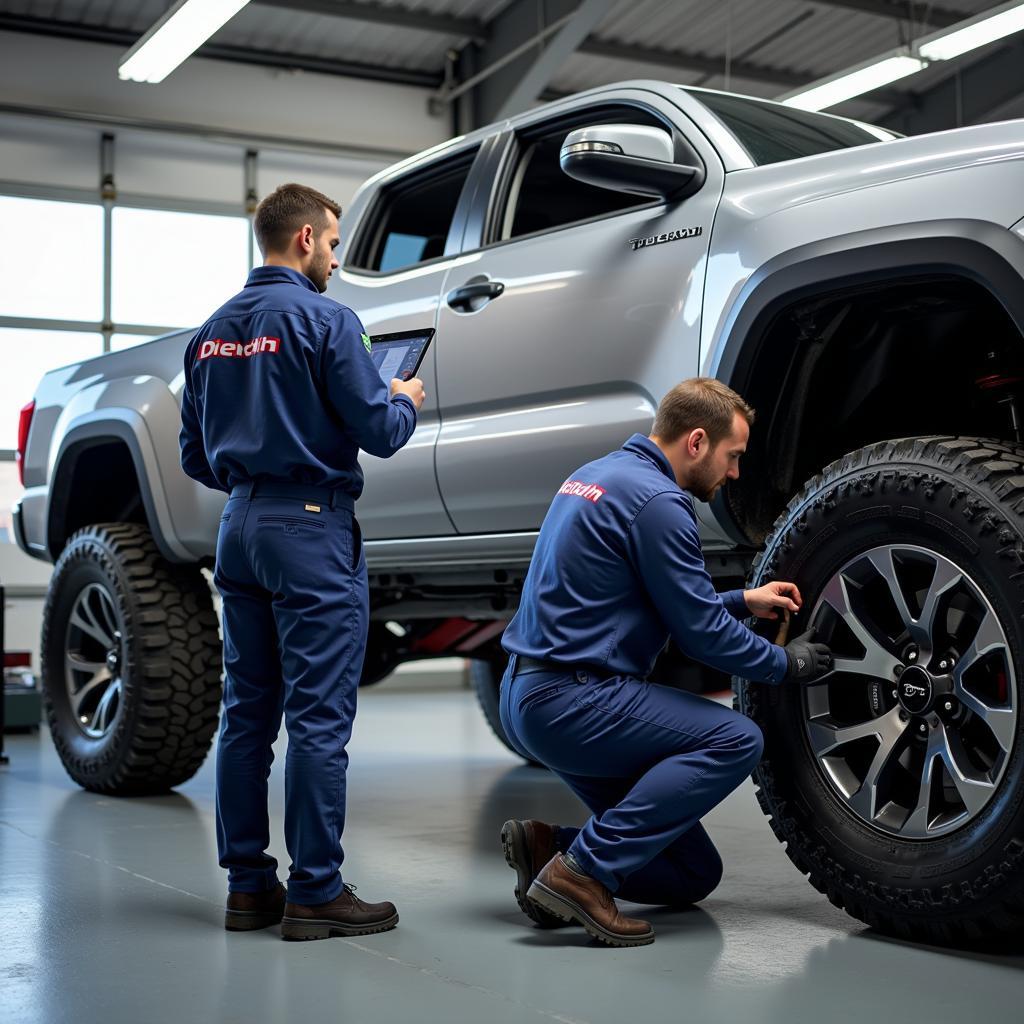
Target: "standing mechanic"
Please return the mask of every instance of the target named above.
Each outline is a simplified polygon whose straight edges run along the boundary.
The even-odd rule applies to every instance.
[[[580,830],[531,821],[507,821],[501,833],[506,858],[518,875],[516,896],[524,912],[543,927],[574,920],[607,945],[628,946],[654,942],[651,924],[621,915],[612,894],[643,904],[685,905],[705,898],[721,881],[722,861],[699,820],[751,773],[763,750],[761,733],[751,720],[707,699],[646,681],[669,635],[688,656],[719,669],[757,681],[810,680],[829,670],[831,653],[808,633],[782,648],[757,635],[738,620],[752,614],[765,619],[799,611],[802,599],[795,584],[776,581],[756,589],[716,594],[704,565],[692,497],[708,502],[728,479],[735,479],[755,414],[739,395],[715,379],[697,377],[678,384],[660,403],[651,437],[635,434],[621,449],[580,468],[561,486],[544,520],[517,613],[502,640],[511,655],[501,688],[501,722],[512,744],[559,775],[594,813]]]
[[[186,349],[180,459],[188,476],[229,494],[218,535],[215,581],[223,599],[224,707],[217,756],[217,834],[220,865],[229,870],[226,928],[247,931],[281,922],[284,939],[310,939],[384,931],[398,924],[393,903],[363,903],[341,877],[347,755],[368,628],[368,580],[354,504],[364,487],[357,450],[387,458],[399,450],[411,437],[424,394],[421,380],[383,382],[371,358],[369,340],[354,312],[323,295],[337,262],[332,251],[339,243],[339,204],[309,187],[288,183],[265,198],[256,211],[254,229],[265,264],[251,271],[245,286],[201,327]],[[287,892],[277,879],[277,861],[269,855],[268,780],[283,709],[287,731],[285,836],[292,862]]]

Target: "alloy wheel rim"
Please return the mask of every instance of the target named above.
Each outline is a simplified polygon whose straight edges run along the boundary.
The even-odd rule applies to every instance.
[[[988,599],[968,573],[941,554],[920,546],[900,544],[877,546],[848,560],[826,583],[809,619],[834,652],[833,670],[804,689],[805,733],[819,770],[850,811],[873,828],[904,839],[921,840],[943,836],[972,822],[992,800],[1009,761],[1017,731],[1018,711],[1014,667],[1006,634]]]
[[[121,705],[122,690],[123,636],[114,602],[108,590],[100,584],[94,583],[84,587],[76,599],[68,622],[65,645],[65,682],[70,709],[78,728],[91,739],[102,739],[113,730]]]

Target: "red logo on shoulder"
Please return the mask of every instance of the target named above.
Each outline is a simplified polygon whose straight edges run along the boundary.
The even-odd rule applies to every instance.
[[[561,487],[557,493],[561,495],[569,495],[581,497],[596,504],[605,493],[605,489],[598,486],[597,485],[574,480],[568,480]]]
[[[258,354],[267,353],[278,354],[281,342],[279,338],[265,336],[261,336],[244,343],[227,341],[220,339],[213,339],[202,342],[197,357],[197,361],[203,360],[214,357],[252,357]]]

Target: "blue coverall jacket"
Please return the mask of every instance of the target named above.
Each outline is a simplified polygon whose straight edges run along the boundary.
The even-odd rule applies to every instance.
[[[788,662],[783,651],[737,621],[749,615],[741,590],[717,595],[705,566],[692,497],[678,485],[668,459],[649,438],[635,433],[621,449],[580,468],[559,488],[542,525],[517,613],[504,633],[503,646],[511,653],[646,678],[670,635],[685,654],[724,672],[759,681],[778,682],[784,677]]]
[[[385,458],[402,448],[416,425],[416,408],[406,395],[391,398],[369,354],[369,339],[353,311],[320,293],[305,275],[286,267],[266,266],[252,269],[244,289],[217,310],[196,333],[186,350],[181,439],[182,466],[188,475],[212,488],[230,491],[234,485],[264,478],[341,489],[354,500],[362,493],[363,476],[357,461],[358,449]]]

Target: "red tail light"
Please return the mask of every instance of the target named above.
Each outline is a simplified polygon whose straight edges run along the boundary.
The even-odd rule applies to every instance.
[[[24,487],[24,460],[30,428],[35,409],[35,401],[33,400],[21,409],[18,428],[18,437],[16,457],[20,482]]]

